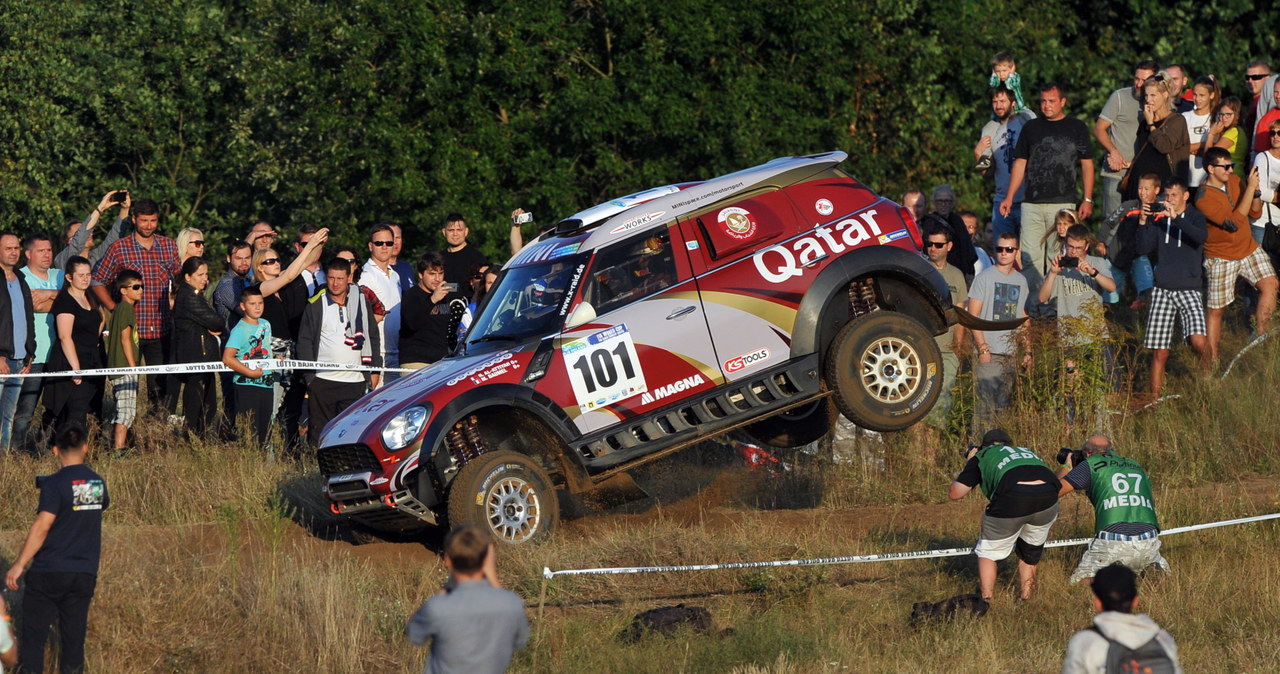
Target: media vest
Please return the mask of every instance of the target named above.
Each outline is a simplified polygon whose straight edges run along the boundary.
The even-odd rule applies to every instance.
[[[982,479],[982,489],[987,498],[991,499],[1001,480],[1008,471],[1014,468],[1027,465],[1037,465],[1049,470],[1048,465],[1037,455],[1029,449],[1002,445],[991,445],[980,450],[977,455],[979,468]]]
[[[1090,482],[1088,495],[1095,507],[1095,534],[1114,524],[1121,523],[1146,523],[1159,528],[1149,480],[1143,468],[1136,461],[1108,452],[1091,456],[1086,459],[1090,472]]]

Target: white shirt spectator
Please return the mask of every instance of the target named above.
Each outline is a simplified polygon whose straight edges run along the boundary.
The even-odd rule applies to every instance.
[[[369,260],[362,266],[361,285],[370,288],[375,293],[387,312],[379,327],[381,342],[383,346],[384,366],[389,367],[399,367],[398,344],[400,325],[400,309],[401,295],[399,274],[390,266],[385,273],[373,260]]]

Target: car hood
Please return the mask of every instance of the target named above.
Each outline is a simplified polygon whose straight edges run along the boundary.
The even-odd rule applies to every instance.
[[[389,385],[376,389],[337,415],[323,430],[320,447],[356,443],[377,435],[394,415],[415,404],[432,403],[433,415],[458,392],[439,394],[442,389],[457,387],[460,391],[474,384],[472,377],[502,369],[504,364],[515,360],[524,347],[518,346],[509,349],[470,356],[451,357],[403,377]]]

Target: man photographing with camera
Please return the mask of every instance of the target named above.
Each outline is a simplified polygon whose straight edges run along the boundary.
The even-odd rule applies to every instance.
[[[983,516],[979,540],[974,549],[977,556],[981,595],[983,600],[992,601],[998,562],[1017,551],[1020,598],[1028,601],[1033,594],[1035,575],[1050,528],[1058,515],[1058,479],[1046,463],[1029,449],[1013,446],[1011,438],[1003,429],[992,429],[985,434],[979,447],[970,447],[966,453],[966,465],[949,488],[949,499],[961,499],[979,484],[990,501]]]
[[[1073,584],[1085,578],[1092,578],[1098,570],[1113,563],[1121,563],[1138,573],[1150,565],[1158,565],[1167,572],[1170,566],[1160,553],[1159,525],[1155,510],[1150,481],[1144,469],[1135,460],[1115,454],[1110,439],[1104,435],[1094,435],[1085,442],[1081,450],[1062,449],[1057,459],[1062,465],[1057,475],[1062,479],[1059,497],[1078,490],[1087,494],[1095,508],[1095,536],[1069,580]]]

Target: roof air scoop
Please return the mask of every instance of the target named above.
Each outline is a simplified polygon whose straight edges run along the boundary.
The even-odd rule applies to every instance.
[[[556,235],[565,235],[574,233],[584,228],[586,224],[582,219],[566,219],[557,223],[555,230]]]

